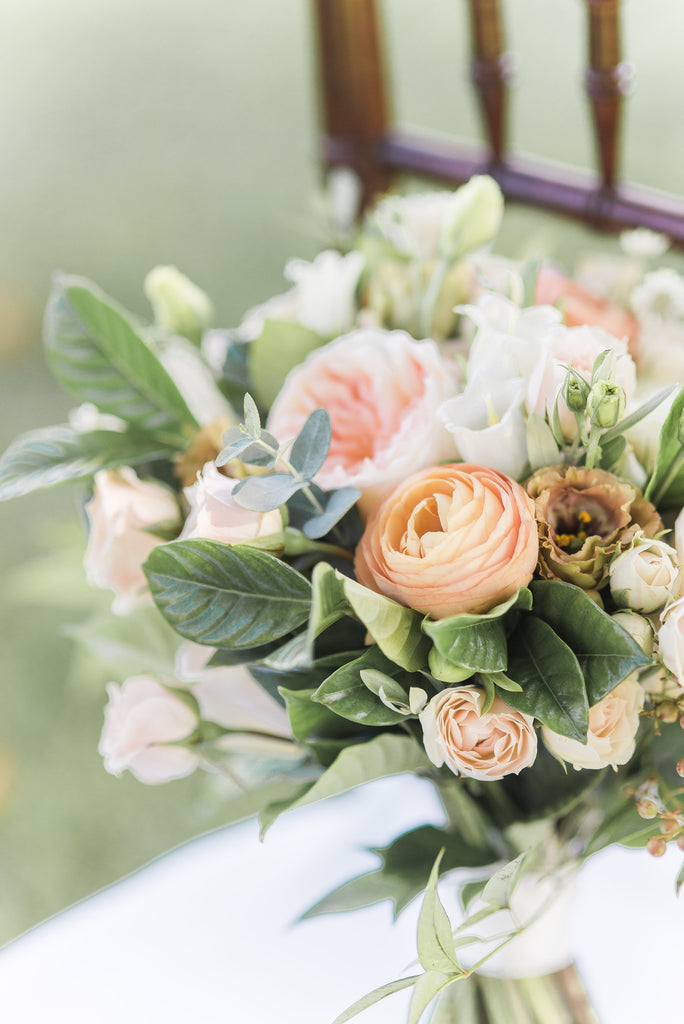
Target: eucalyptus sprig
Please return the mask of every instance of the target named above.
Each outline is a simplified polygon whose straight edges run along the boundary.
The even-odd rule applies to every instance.
[[[304,517],[301,528],[306,537],[316,540],[331,532],[339,521],[357,503],[360,493],[355,487],[346,487],[325,494],[313,482],[328,456],[332,435],[330,419],[326,409],[315,409],[309,416],[295,440],[280,443],[274,435],[262,427],[257,405],[248,392],[244,399],[244,417],[242,423],[230,429],[224,436],[226,446],[215,461],[218,468],[235,459],[262,469],[264,473],[248,475],[234,487],[233,496],[237,504],[250,511],[267,512],[279,508],[300,492],[308,504],[311,513]]]

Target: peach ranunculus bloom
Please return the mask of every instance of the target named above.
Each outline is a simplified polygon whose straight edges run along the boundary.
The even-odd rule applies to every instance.
[[[617,766],[626,764],[634,754],[636,736],[639,725],[639,716],[645,700],[645,691],[639,682],[637,673],[633,673],[626,678],[605,697],[590,709],[587,740],[585,744],[557,733],[545,726],[542,729],[542,737],[547,748],[556,756],[572,764],[575,769],[601,769],[610,765],[617,771]]]
[[[538,275],[534,299],[534,305],[557,305],[562,311],[564,323],[569,327],[573,327],[586,325],[600,327],[608,333],[619,339],[625,339],[632,354],[636,351],[639,329],[639,322],[628,310],[607,299],[584,288],[549,263],[541,267]]]
[[[184,494],[190,506],[190,511],[179,539],[203,538],[230,544],[237,544],[272,534],[279,534],[283,528],[282,516],[279,510],[264,513],[247,510],[238,505],[232,497],[233,489],[239,481],[221,474],[213,462],[208,462],[198,474],[196,483],[185,489]]]
[[[465,685],[444,690],[432,699],[419,716],[423,731],[425,748],[429,758],[438,767],[445,763],[452,772],[483,781],[498,780],[509,774],[517,774],[523,769],[532,765],[537,755],[537,738],[532,717],[507,707],[500,697],[496,696],[490,710],[481,715],[485,695],[482,689],[474,685]]]
[[[519,484],[490,468],[465,463],[431,467],[408,478],[388,496],[368,523],[356,551],[355,568],[358,580],[364,585],[418,611],[438,619],[462,613],[483,613],[512,596],[532,579],[538,556],[537,528],[532,503]]]
[[[176,497],[171,489],[156,482],[140,480],[132,467],[123,467],[117,471],[99,471],[94,478],[94,495],[85,507],[90,529],[84,561],[88,582],[102,588],[111,588],[116,594],[112,609],[118,614],[125,614],[150,597],[142,566],[149,554],[162,541],[147,530],[159,523],[166,527],[177,522],[180,527],[180,511]]]
[[[271,410],[267,428],[282,442],[297,435],[309,414],[318,407],[326,408],[331,420],[332,440],[327,458],[315,481],[326,491],[353,485],[361,491],[360,510],[366,516],[386,493],[415,469],[455,456],[455,444],[436,416],[436,408],[457,390],[452,373],[433,340],[416,341],[404,332],[370,328],[354,331],[315,351],[304,362],[290,372]]]
[[[159,784],[191,774],[197,764],[197,757],[193,752],[176,744],[194,731],[198,723],[197,717],[189,707],[156,679],[146,675],[129,677],[121,686],[111,683],[107,687],[109,701],[105,711],[105,720],[98,751],[104,759],[105,770],[117,776],[127,769],[140,781],[147,784]]]

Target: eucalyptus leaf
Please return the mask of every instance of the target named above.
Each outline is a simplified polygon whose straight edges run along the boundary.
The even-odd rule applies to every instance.
[[[260,336],[250,343],[247,356],[248,360],[249,377],[253,383],[254,393],[259,403],[266,408],[270,408],[281,389],[284,381],[291,369],[303,362],[308,355],[324,343],[325,339],[314,331],[298,323],[267,319]]]
[[[306,621],[309,613],[311,588],[309,582],[279,559],[258,549],[237,545],[232,546],[209,540],[193,539],[158,546],[152,551],[144,567],[152,595],[163,616],[183,636],[196,642],[218,647],[249,648],[265,644],[288,634]]]
[[[421,615],[339,574],[343,583],[345,595],[355,613],[363,623],[386,657],[409,672],[416,671],[426,666],[430,644],[428,639],[421,633]]]
[[[258,408],[251,394],[245,393],[243,401],[243,416],[244,426],[251,439],[258,440],[261,432],[261,422]]]
[[[116,415],[142,431],[161,433],[177,442],[187,442],[188,433],[199,426],[174,382],[124,311],[86,279],[72,276],[61,276],[57,278],[46,309],[45,326],[46,356],[57,379],[79,402],[93,402],[100,411]]]
[[[309,538],[315,540],[326,536],[347,513],[353,508],[362,494],[356,487],[345,487],[329,493],[323,513],[313,515],[302,524],[302,532]]]
[[[547,623],[533,616],[527,616],[521,620],[511,637],[508,675],[522,687],[522,692],[507,691],[503,697],[507,705],[533,717],[557,733],[586,743],[589,708],[583,675],[576,657],[570,648]]]
[[[589,707],[602,699],[633,671],[651,664],[651,660],[628,633],[614,620],[597,606],[581,589],[563,581],[550,580],[531,583],[535,606],[535,613],[551,626],[572,650],[578,661],[585,678]]]
[[[298,481],[288,474],[284,473],[272,473],[265,476],[249,476],[243,479],[234,487],[232,495],[236,503],[242,507],[251,511],[263,512],[274,511],[287,502],[294,493],[306,486],[306,482]]]
[[[109,431],[101,430],[85,433],[77,432],[65,424],[33,431],[16,439],[0,459],[0,500],[9,500],[40,489],[89,477],[103,469],[116,469],[124,465],[131,466],[167,457],[178,449],[148,434],[131,431]]]
[[[330,417],[326,410],[321,407],[311,412],[292,446],[289,461],[296,471],[306,480],[311,480],[318,472],[327,458],[332,436]]]

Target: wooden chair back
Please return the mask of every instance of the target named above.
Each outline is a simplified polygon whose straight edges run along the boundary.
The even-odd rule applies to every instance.
[[[500,0],[465,0],[469,10],[471,37],[470,76],[481,112],[486,146],[474,153],[455,141],[437,141],[426,136],[401,132],[391,122],[381,29],[375,0],[313,0],[317,26],[323,131],[322,157],[326,167],[349,166],[360,176],[364,206],[389,187],[398,171],[454,184],[462,183],[475,173],[490,173],[499,183],[507,198],[574,217],[603,232],[643,226],[667,234],[676,245],[684,246],[684,202],[651,190],[619,182],[620,131],[622,103],[631,81],[631,67],[620,60],[620,0],[584,0],[588,21],[588,56],[585,83],[595,133],[598,174],[583,173],[509,155],[507,144],[507,119],[511,57],[506,50]]]

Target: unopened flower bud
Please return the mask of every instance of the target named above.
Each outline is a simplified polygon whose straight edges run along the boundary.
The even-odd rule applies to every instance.
[[[667,847],[666,842],[662,839],[654,836],[649,839],[647,843],[647,849],[650,854],[655,857],[659,857],[665,854]]]
[[[630,610],[622,610],[615,613],[611,616],[636,642],[646,654],[652,655],[654,647],[654,634],[650,622],[643,616]]]
[[[655,818],[658,813],[658,808],[654,801],[648,799],[644,799],[636,803],[636,808],[638,813],[641,818],[648,820]]]
[[[676,765],[676,772],[680,777],[684,778],[684,758],[678,761]]]
[[[207,295],[174,266],[157,266],[147,276],[144,283],[144,291],[154,311],[155,322],[172,333],[181,335],[198,344],[203,331],[211,327],[214,317],[213,305]]]
[[[670,701],[665,701],[658,705],[655,712],[658,720],[666,724],[671,724],[679,720],[679,711],[676,705]]]
[[[573,412],[581,412],[585,409],[590,389],[585,380],[579,375],[570,370],[567,374],[563,386],[563,397],[569,409]]]
[[[452,261],[459,259],[471,250],[481,247],[492,239],[498,231],[503,213],[503,199],[501,191],[494,179],[486,175],[475,175],[467,183],[454,192],[443,220],[440,238],[440,254],[446,259]]]
[[[623,414],[625,409],[626,399],[624,389],[617,383],[605,380],[599,380],[592,386],[587,399],[587,412],[593,426],[608,428],[614,426]]]

